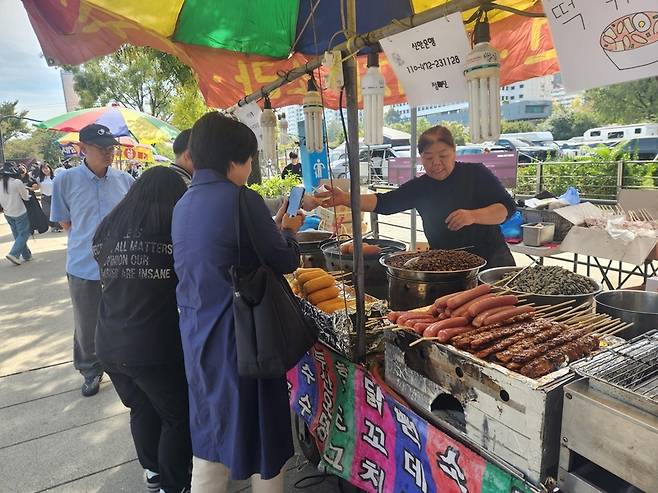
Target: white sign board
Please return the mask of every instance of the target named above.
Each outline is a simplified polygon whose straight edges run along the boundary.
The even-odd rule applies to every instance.
[[[658,75],[658,0],[544,0],[543,5],[550,24],[553,39],[557,52],[563,80],[567,91],[575,91]]]
[[[234,113],[238,120],[248,126],[256,135],[258,143],[258,148],[262,149],[262,131],[260,125],[260,118],[262,111],[256,102],[251,102],[246,105],[236,107]]]
[[[466,101],[468,96],[466,80],[463,73],[465,60],[470,50],[470,46],[460,12],[438,19],[401,33],[382,39],[380,43],[398,79],[404,88],[409,105],[413,107],[434,104],[443,104]]]

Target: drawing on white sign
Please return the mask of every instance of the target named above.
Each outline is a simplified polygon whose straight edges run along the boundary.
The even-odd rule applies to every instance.
[[[467,101],[466,81],[463,72],[465,59],[470,50],[470,47],[460,12],[422,25],[407,31],[385,38],[381,42],[382,47],[405,91],[409,104],[416,107],[421,105]]]
[[[601,35],[601,45],[606,55],[618,69],[623,70],[639,67],[658,62],[658,11],[639,12],[621,17],[610,23]]]
[[[560,64],[562,75],[567,91],[576,91],[655,76],[658,70],[658,11],[655,0],[543,0]]]
[[[320,179],[322,178],[324,166],[320,159],[317,159],[316,163],[314,165],[314,173],[316,178]]]

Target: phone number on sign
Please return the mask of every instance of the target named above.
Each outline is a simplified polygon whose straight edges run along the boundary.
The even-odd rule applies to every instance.
[[[414,73],[418,71],[424,71],[456,65],[461,63],[460,57],[456,55],[433,60],[420,63],[421,64],[411,65],[406,67],[409,73]]]

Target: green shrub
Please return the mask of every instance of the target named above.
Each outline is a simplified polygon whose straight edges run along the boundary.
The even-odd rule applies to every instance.
[[[260,184],[253,184],[248,186],[250,188],[258,193],[265,198],[277,198],[283,196],[287,196],[293,187],[302,183],[301,179],[295,175],[288,174],[285,178],[282,178],[277,176],[265,180]]]

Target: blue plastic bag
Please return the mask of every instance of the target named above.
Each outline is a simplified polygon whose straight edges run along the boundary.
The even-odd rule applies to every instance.
[[[516,211],[512,216],[512,217],[500,225],[501,231],[505,239],[516,239],[522,237],[522,230],[521,226],[523,222],[523,219],[520,211]]]
[[[314,215],[307,215],[305,218],[303,223],[299,231],[312,230],[317,230],[320,224],[321,220],[320,216]]]
[[[571,185],[564,194],[559,197],[559,199],[571,205],[575,205],[580,203],[580,199],[578,190]]]

